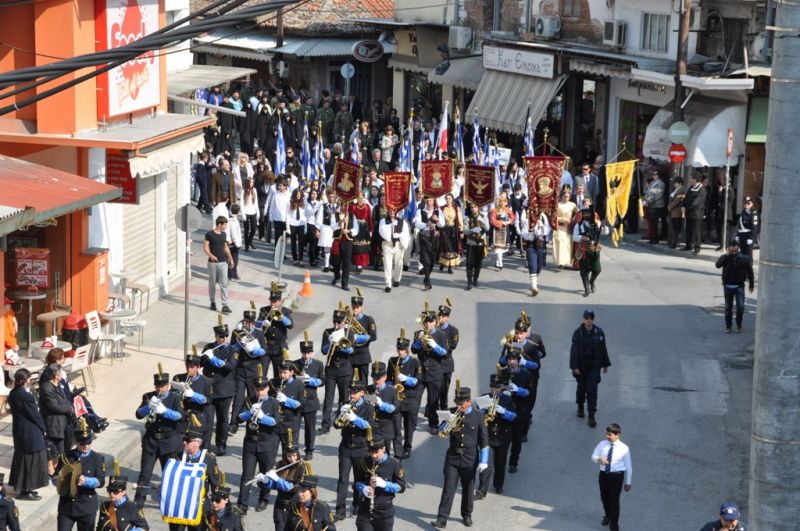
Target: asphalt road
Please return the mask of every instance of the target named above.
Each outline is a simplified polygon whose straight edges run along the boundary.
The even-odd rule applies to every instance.
[[[460,329],[461,342],[455,353],[456,373],[464,385],[484,391],[499,354],[499,341],[523,309],[533,318],[533,330],[542,334],[549,356],[544,360],[530,439],[523,447],[519,473],[507,475],[505,493],[478,501],[473,516],[476,530],[493,528],[579,531],[601,529],[602,508],[597,488],[597,468],[588,458],[610,422],[618,422],[623,428],[622,440],[631,447],[634,468],[633,489],[622,495],[621,528],[633,530],[697,529],[714,517],[722,500],[735,499],[746,512],[752,361],[754,314],[746,314],[743,334],[723,334],[722,293],[717,270],[708,262],[649,253],[637,247],[604,250],[597,294],[583,299],[578,272],[547,269],[540,278],[540,296],[528,297],[526,271],[520,258],[507,258],[505,270],[484,269],[480,288],[466,291],[463,267],[451,275],[435,272],[432,291],[424,292],[418,275],[405,273],[402,286],[385,295],[382,272],[367,271],[352,278],[350,294],[326,284],[332,277],[313,271],[315,296],[300,301],[299,311],[321,315],[307,327],[317,346],[338,300],[348,303],[356,285],[361,287],[365,298],[365,312],[376,317],[379,340],[371,348],[373,359],[386,361],[392,352],[401,325],[410,333],[426,299],[435,307],[448,295],[455,307],[450,322]],[[612,365],[600,386],[596,430],[575,417],[574,384],[568,366],[570,337],[587,306],[596,312],[596,324],[606,331]],[[429,529],[438,505],[446,440],[419,431],[411,459],[404,462],[409,487],[394,500],[397,510],[395,530]],[[321,478],[321,498],[331,504],[335,498],[337,430],[318,438],[313,468]],[[236,494],[241,463],[241,431],[229,443],[229,453],[219,460]],[[272,504],[265,513],[249,512],[245,521],[248,529],[272,529]],[[153,529],[168,529],[160,520],[156,506],[148,502],[147,515]],[[458,495],[448,528],[461,529]],[[355,530],[354,517],[336,525],[339,530]],[[290,267],[284,278],[302,278],[302,271]],[[294,356],[301,330],[290,345]],[[755,300],[748,297],[748,311],[755,311]],[[493,265],[491,255],[484,264]]]

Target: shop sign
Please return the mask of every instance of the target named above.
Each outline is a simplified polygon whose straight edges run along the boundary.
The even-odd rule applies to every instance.
[[[106,184],[112,185],[122,189],[122,196],[109,202],[128,204],[139,204],[138,183],[138,179],[131,175],[130,165],[128,156],[120,151],[106,150]]]
[[[488,46],[484,46],[483,63],[484,68],[518,74],[552,79],[554,75],[554,55],[548,54]]]
[[[642,91],[647,91],[654,92],[658,94],[666,94],[667,88],[665,85],[652,82],[632,79],[628,79],[628,88],[636,90],[637,94],[641,96]]]
[[[668,154],[671,162],[676,163],[681,163],[686,159],[687,153],[685,146],[681,144],[672,144],[669,150]]]
[[[49,277],[50,269],[50,251],[46,248],[15,248],[14,252],[15,282],[15,288],[22,288],[46,289],[50,287]]]
[[[352,48],[352,53],[354,58],[360,61],[368,63],[376,62],[383,56],[384,52],[382,44],[376,40],[363,40],[355,43]]]

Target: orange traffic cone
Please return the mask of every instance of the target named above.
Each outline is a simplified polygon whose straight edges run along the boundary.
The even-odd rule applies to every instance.
[[[304,277],[304,283],[302,288],[299,294],[302,296],[313,296],[313,292],[311,287],[310,274],[306,269]]]

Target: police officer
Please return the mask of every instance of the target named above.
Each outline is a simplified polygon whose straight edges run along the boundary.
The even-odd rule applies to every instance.
[[[437,328],[442,331],[446,339],[443,345],[447,351],[446,355],[441,360],[443,376],[439,394],[439,409],[443,410],[448,407],[447,397],[449,393],[451,379],[454,368],[453,350],[457,347],[459,339],[459,330],[449,322],[453,305],[447,297],[445,303],[438,307],[437,320]]]
[[[350,395],[349,403],[342,405],[339,411],[339,417],[334,425],[337,429],[341,429],[341,440],[338,451],[338,460],[339,464],[335,521],[346,519],[346,501],[351,469],[359,465],[361,458],[367,456],[367,431],[372,429],[374,420],[374,406],[364,399],[365,388],[358,378],[354,378],[349,387]],[[353,504],[355,514],[360,495],[353,487]]]
[[[211,496],[211,504],[205,504],[204,515],[201,524],[202,531],[244,531],[244,525],[241,517],[231,510],[229,506],[229,500],[231,489],[226,486],[220,486]]]
[[[102,531],[149,530],[149,525],[145,518],[144,511],[129,499],[127,495],[127,477],[119,475],[116,471],[114,475],[108,478],[107,491],[110,499],[101,504],[99,517],[96,530]]]
[[[449,445],[444,462],[444,484],[436,519],[431,525],[437,528],[445,528],[450,513],[459,480],[462,488],[461,513],[465,527],[471,527],[474,497],[474,486],[476,467],[479,474],[488,469],[489,452],[488,435],[483,413],[472,406],[471,389],[457,386],[455,393],[456,408],[450,409],[453,414],[461,416],[461,424],[449,432]],[[442,428],[447,424],[443,421]]]
[[[266,490],[276,489],[277,493],[273,513],[273,519],[276,530],[283,530],[287,521],[291,501],[297,491],[297,487],[305,476],[312,473],[310,464],[301,460],[299,448],[294,442],[293,432],[288,430],[288,444],[283,458],[276,466],[265,474],[256,475],[257,480]],[[259,504],[255,511],[260,511],[266,508],[266,505]]]
[[[368,374],[369,366],[372,360],[369,348],[371,343],[377,340],[377,330],[375,321],[372,317],[363,313],[363,297],[359,288],[356,288],[356,296],[351,297],[352,312],[354,316],[369,337],[369,340],[355,347],[350,359],[352,366],[358,369],[362,384],[367,385]]]
[[[743,209],[740,214],[737,225],[737,239],[739,243],[742,254],[752,257],[753,246],[758,240],[760,229],[760,217],[758,211],[753,209],[753,202],[751,196],[745,196],[743,203]]]
[[[183,387],[182,394],[184,411],[188,414],[194,413],[201,423],[204,430],[203,439],[203,447],[208,449],[210,445],[214,413],[213,405],[212,380],[199,372],[202,363],[201,358],[197,356],[195,347],[193,353],[187,356],[185,360],[186,372],[173,376],[173,382],[179,383],[178,388]]]
[[[55,472],[58,476],[59,494],[57,525],[58,531],[69,531],[77,524],[78,531],[94,531],[99,505],[95,489],[104,485],[106,469],[104,456],[93,451],[91,447],[94,437],[94,432],[88,428],[85,419],[82,419],[75,432],[76,447],[60,454]],[[72,490],[73,474],[80,474],[77,480],[77,490]],[[74,467],[72,472],[61,474],[62,469],[66,466]]]
[[[405,337],[405,329],[401,328],[400,335],[397,339],[396,344],[397,356],[390,358],[387,369],[387,378],[394,386],[403,385],[403,392],[398,396],[399,404],[398,409],[400,418],[398,424],[402,424],[402,431],[398,425],[395,432],[394,453],[400,459],[408,459],[411,453],[414,433],[416,428],[421,392],[419,381],[420,366],[419,360],[410,354],[410,340]]]
[[[356,519],[356,526],[359,531],[389,531],[393,530],[395,510],[393,500],[396,494],[404,492],[405,488],[404,471],[401,462],[391,457],[386,450],[391,441],[378,434],[368,444],[369,456],[362,458],[354,471],[356,489],[362,497],[358,507],[358,513]]]
[[[427,394],[427,400],[425,410],[425,416],[428,420],[430,432],[434,434],[438,433],[438,426],[439,422],[437,412],[439,405],[439,393],[442,383],[443,376],[442,361],[447,354],[445,346],[447,340],[443,332],[436,327],[436,312],[425,308],[420,317],[423,328],[414,333],[415,338],[410,350],[419,357],[422,367],[422,378]]]
[[[220,456],[225,455],[227,443],[231,405],[235,392],[235,382],[234,377],[235,369],[238,365],[239,355],[237,351],[228,340],[229,329],[226,324],[221,323],[214,327],[215,341],[204,346],[201,355],[203,374],[212,380],[211,392],[216,420],[215,437],[215,453]]]
[[[732,502],[724,502],[720,508],[720,514],[719,518],[706,524],[700,531],[745,531],[745,524],[739,520],[740,516],[740,511],[737,505]]]
[[[520,422],[512,423],[511,443],[509,465],[509,473],[516,473],[518,467],[522,441],[525,429],[525,422],[527,418],[527,413],[530,409],[530,397],[533,378],[530,373],[521,367],[522,350],[518,346],[514,346],[506,352],[507,366],[501,372],[502,377],[508,381],[508,386],[502,393],[512,398],[515,407],[515,411],[520,412],[523,417]]]
[[[301,412],[304,400],[304,384],[294,376],[295,364],[287,359],[281,363],[279,377],[270,380],[270,395],[279,402],[280,424],[280,436],[282,449],[285,454],[288,443],[288,429],[296,434],[300,432]]]
[[[294,531],[336,531],[335,520],[328,505],[317,498],[318,477],[311,475],[306,475],[300,483],[297,496],[290,506],[287,523],[284,529]]]
[[[517,421],[516,407],[513,398],[503,392],[509,383],[506,375],[500,372],[490,375],[490,389],[488,397],[497,403],[488,408],[482,410],[486,416],[489,446],[489,467],[479,474],[479,486],[475,493],[475,499],[480,500],[486,497],[489,487],[489,479],[493,478],[492,483],[496,493],[502,494],[505,477],[505,468],[508,457],[508,453],[512,438],[512,427]],[[493,413],[488,410],[493,409]]]
[[[374,383],[367,388],[368,393],[376,398],[375,411],[375,420],[377,429],[385,442],[386,446],[386,453],[389,454],[391,445],[395,439],[399,404],[396,391],[393,385],[387,384],[387,367],[385,363],[377,361],[371,365],[371,375]]]
[[[247,513],[250,495],[250,485],[257,464],[260,473],[265,473],[275,464],[280,438],[280,422],[279,401],[269,396],[269,380],[261,374],[256,376],[253,383],[256,390],[255,402],[246,410],[239,414],[239,419],[246,423],[246,431],[243,444],[242,457],[242,471],[239,495],[237,502],[236,512],[242,515]],[[265,507],[267,503],[267,490],[261,487],[259,494],[259,506]]]
[[[159,363],[159,372],[154,375],[154,391],[144,394],[140,405],[135,413],[137,419],[146,419],[145,432],[142,438],[142,451],[140,469],[134,501],[141,509],[144,505],[145,499],[150,489],[150,480],[155,463],[158,460],[163,468],[170,457],[181,449],[181,438],[185,429],[184,414],[181,396],[170,390],[170,374],[163,372]]]
[[[215,455],[202,447],[203,440],[206,430],[199,421],[199,418],[193,413],[189,415],[191,421],[187,428],[183,438],[183,454],[175,457],[190,463],[204,463],[206,466],[206,471],[204,489],[206,496],[210,496],[216,491],[220,484],[220,471]],[[180,524],[170,523],[169,527],[171,531],[201,531],[199,526],[187,526]],[[204,503],[209,502],[206,499]]]
[[[597,398],[598,386],[601,380],[601,371],[607,374],[610,362],[606,346],[605,335],[602,329],[594,325],[595,314],[592,310],[588,309],[583,311],[583,323],[573,332],[570,355],[570,368],[577,383],[576,395],[577,411],[577,417],[584,418],[584,402],[588,407],[588,425],[593,428],[596,426],[595,414],[597,409]]]
[[[260,328],[266,325],[264,336],[266,340],[266,351],[273,368],[273,377],[277,377],[283,358],[283,350],[288,348],[287,341],[288,330],[293,328],[292,310],[283,306],[282,293],[278,284],[274,281],[271,286],[270,297],[270,306],[265,306],[260,309],[258,327]]]
[[[304,428],[305,460],[312,460],[314,451],[316,428],[316,419],[320,404],[317,389],[324,385],[323,374],[324,367],[322,362],[313,358],[314,350],[313,342],[309,340],[308,333],[304,331],[304,341],[300,341],[301,358],[294,362],[299,378],[304,385],[304,399],[301,408],[301,412]]]
[[[12,499],[7,498],[4,485],[4,473],[0,473],[0,531],[20,531],[19,516],[19,511]]]
[[[266,355],[267,342],[261,329],[256,327],[256,311],[251,309],[243,312],[243,318],[240,330],[234,330],[231,335],[232,343],[238,354],[238,362],[234,371],[235,387],[235,395],[233,400],[232,411],[233,420],[230,424],[229,434],[235,434],[239,428],[238,415],[243,411],[246,399],[252,399],[256,393],[253,384],[260,370],[262,374],[266,374],[268,359]]]

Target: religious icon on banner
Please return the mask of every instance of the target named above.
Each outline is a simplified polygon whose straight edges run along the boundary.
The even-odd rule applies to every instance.
[[[430,161],[423,161],[421,164],[421,189],[424,197],[437,198],[451,192],[454,172],[454,166],[452,160]]]
[[[558,195],[560,187],[560,181],[563,172],[565,157],[525,157],[525,162],[529,191],[529,219],[538,219],[540,213],[544,212],[550,221],[551,227],[556,228],[557,222],[556,210],[558,203]]]
[[[410,199],[411,172],[386,172],[383,174],[384,186],[384,193],[386,197],[386,203],[387,207],[393,214],[410,205]]]
[[[466,167],[465,190],[465,196],[466,200],[480,207],[487,205],[494,200],[495,190],[495,179],[496,171],[493,166],[481,166],[468,164]]]
[[[359,187],[358,184],[360,169],[359,165],[350,162],[342,159],[337,159],[334,171],[334,189],[337,196],[345,202],[355,201]]]

